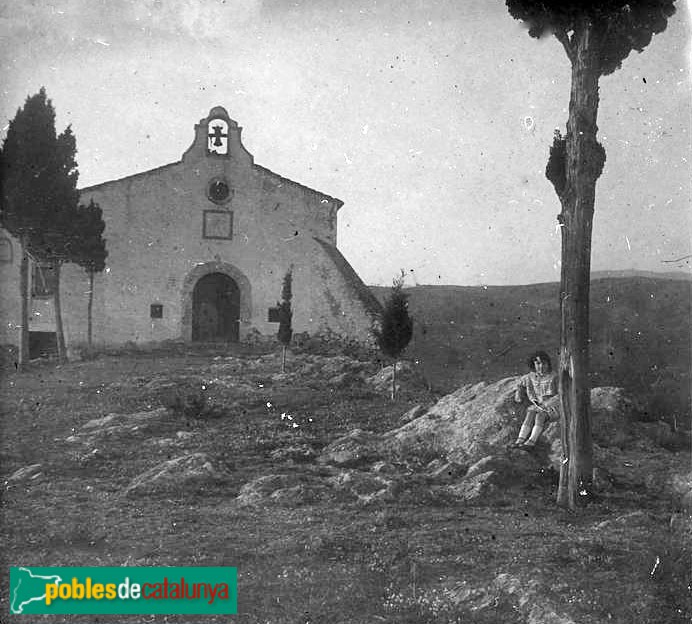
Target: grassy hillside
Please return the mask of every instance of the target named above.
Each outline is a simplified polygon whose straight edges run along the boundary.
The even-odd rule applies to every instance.
[[[414,446],[392,456],[358,443],[342,442],[327,452],[327,445],[356,428],[381,434],[401,425],[402,415],[434,398],[413,384],[393,402],[354,371],[377,372],[376,363],[290,350],[286,374],[282,374],[279,348],[264,356],[238,345],[171,345],[172,349],[136,350],[58,366],[48,361],[34,362],[21,374],[11,371],[0,378],[0,476],[4,482],[0,506],[0,618],[2,622],[69,624],[216,623],[271,624],[472,624],[574,622],[581,624],[689,624],[691,611],[689,523],[663,485],[670,479],[687,479],[689,452],[675,453],[658,446],[600,449],[599,495],[577,514],[567,514],[555,505],[556,474],[538,458],[515,450],[481,460],[482,471],[504,465],[506,472],[485,472],[472,478],[496,476],[467,490],[466,467],[447,463],[446,454],[417,452]],[[8,606],[15,598],[8,579],[9,566],[235,566],[238,571],[238,616],[147,615],[145,604],[140,615],[64,615],[9,617]]]
[[[406,353],[407,357],[416,359],[433,387],[445,391],[464,382],[493,379],[525,371],[525,358],[535,349],[546,349],[556,360],[559,347],[559,283],[547,283],[521,286],[417,286],[405,290],[410,296],[410,311],[415,321],[414,337]],[[592,385],[616,385],[632,389],[647,400],[654,418],[689,420],[690,402],[690,354],[691,284],[689,280],[643,277],[593,279],[591,289]],[[387,296],[390,288],[371,287],[380,301]]]

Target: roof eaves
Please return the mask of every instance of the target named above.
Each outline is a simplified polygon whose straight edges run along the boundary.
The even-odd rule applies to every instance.
[[[312,193],[324,199],[332,201],[336,204],[337,210],[343,206],[344,202],[339,199],[322,192],[316,190],[307,186],[284,177],[272,171],[267,168],[257,164],[253,164],[253,167],[263,173],[278,179],[283,183],[287,183],[291,185]]]

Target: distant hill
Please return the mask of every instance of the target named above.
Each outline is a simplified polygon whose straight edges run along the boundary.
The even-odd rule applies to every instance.
[[[591,280],[606,278],[619,278],[646,277],[656,279],[664,279],[692,281],[692,273],[683,271],[658,272],[629,269],[630,270],[617,270],[591,271]]]
[[[559,348],[559,283],[546,283],[521,286],[418,286],[406,289],[411,314],[414,319],[414,337],[404,356],[416,360],[433,387],[446,392],[462,383],[497,379],[504,376],[526,372],[525,359],[535,349],[545,349],[556,360]],[[692,280],[657,276],[602,276],[595,274],[591,286],[591,364],[593,385],[614,385],[626,387],[650,398],[655,395],[659,411],[689,412]],[[391,290],[386,287],[370,287],[376,297],[382,302]]]

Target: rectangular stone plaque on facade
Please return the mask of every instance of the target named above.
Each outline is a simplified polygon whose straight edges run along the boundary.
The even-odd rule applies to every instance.
[[[233,217],[232,212],[215,210],[205,210],[203,218],[203,237],[210,239],[232,239],[232,234]]]

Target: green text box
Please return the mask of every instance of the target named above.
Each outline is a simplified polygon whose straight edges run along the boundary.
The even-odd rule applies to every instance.
[[[235,614],[237,610],[237,569],[233,567],[10,567],[10,614]]]

